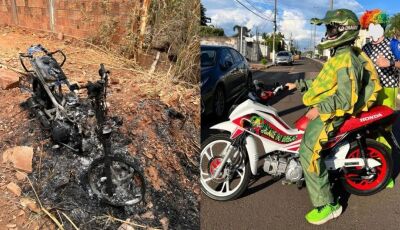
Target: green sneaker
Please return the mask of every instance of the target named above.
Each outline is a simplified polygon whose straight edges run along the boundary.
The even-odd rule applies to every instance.
[[[319,225],[323,224],[332,219],[336,218],[341,215],[342,210],[342,206],[338,203],[334,203],[336,204],[330,204],[320,207],[314,209],[307,213],[305,217],[308,222],[315,225]]]
[[[386,187],[387,188],[393,188],[394,186],[394,180],[391,178],[388,183]]]

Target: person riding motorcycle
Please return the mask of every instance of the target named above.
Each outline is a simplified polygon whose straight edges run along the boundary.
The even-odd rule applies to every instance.
[[[306,214],[305,218],[309,223],[319,225],[339,216],[342,211],[342,207],[334,198],[330,189],[330,183],[328,179],[328,173],[323,160],[319,157],[322,146],[347,118],[362,111],[366,111],[376,101],[378,92],[381,88],[377,73],[372,62],[360,49],[353,46],[354,41],[358,38],[360,26],[357,16],[351,11],[347,9],[339,9],[328,11],[323,19],[312,18],[310,22],[317,25],[326,24],[326,38],[318,46],[322,49],[331,49],[332,56],[324,65],[322,70],[314,80],[300,80],[295,83],[288,83],[289,90],[297,88],[304,92],[303,103],[310,108],[306,115],[310,121],[305,131],[300,147],[300,161],[302,165],[307,189],[312,203],[315,208]]]

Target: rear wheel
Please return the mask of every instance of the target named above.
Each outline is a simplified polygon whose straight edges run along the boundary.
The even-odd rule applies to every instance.
[[[245,153],[240,153],[238,149],[232,146],[232,141],[228,134],[219,134],[209,137],[202,145],[202,150],[200,156],[200,174],[201,189],[206,195],[212,199],[222,201],[231,200],[240,196],[247,188],[251,175],[250,166]],[[231,150],[233,151],[227,161],[224,167],[219,174],[220,175],[215,176],[217,170],[226,155]]]
[[[393,163],[391,156],[384,145],[376,141],[371,139],[366,139],[366,152],[367,158],[371,158],[381,163],[379,164],[381,165],[371,168],[371,171],[367,171],[365,168],[357,167],[348,167],[349,172],[344,173],[344,177],[342,181],[343,186],[349,193],[357,195],[364,196],[372,195],[384,189],[390,179],[392,175]],[[360,149],[359,149],[357,144],[353,143],[346,158],[357,158],[361,157]]]

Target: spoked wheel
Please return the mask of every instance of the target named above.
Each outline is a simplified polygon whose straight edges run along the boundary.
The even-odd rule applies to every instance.
[[[245,153],[240,153],[239,150],[231,145],[232,141],[228,134],[218,134],[212,136],[205,141],[203,145],[200,157],[200,179],[202,191],[209,197],[212,199],[222,201],[235,199],[241,195],[247,188],[251,175],[250,166]],[[226,154],[232,150],[231,154],[226,163],[218,175],[216,175],[218,169],[221,165]]]
[[[105,159],[104,157],[94,160],[90,166],[87,175],[90,188],[97,197],[104,202],[116,206],[125,206],[137,204],[144,199],[145,189],[145,184],[143,175],[138,171],[132,160],[124,156],[111,156],[111,166],[110,170],[112,179],[113,194],[111,196],[107,191],[107,179],[105,171]]]
[[[372,195],[384,189],[386,185],[391,177],[392,173],[393,165],[392,159],[390,155],[387,151],[384,145],[374,140],[368,139],[366,140],[367,150],[366,157],[377,161],[381,164],[368,170],[364,167],[349,167],[345,169],[349,171],[344,173],[344,177],[342,181],[343,185],[348,192],[356,195],[365,196]],[[361,157],[360,150],[354,142],[346,157],[347,158],[357,158]]]

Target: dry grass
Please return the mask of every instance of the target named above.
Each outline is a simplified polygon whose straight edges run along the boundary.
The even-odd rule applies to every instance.
[[[176,0],[172,1],[160,0],[152,0],[149,11],[149,18],[145,32],[144,37],[140,37],[139,27],[141,14],[141,9],[135,8],[130,9],[128,18],[124,18],[124,24],[112,16],[108,9],[108,1],[104,1],[104,11],[107,19],[103,23],[96,34],[88,40],[91,43],[124,56],[124,57],[135,60],[140,53],[152,53],[153,49],[164,52],[166,52],[171,62],[171,67],[169,71],[165,70],[173,81],[182,81],[196,85],[199,83],[199,60],[200,52],[199,41],[200,2],[196,0]],[[119,42],[115,42],[115,37],[119,37]]]
[[[151,35],[151,46],[159,50],[167,51],[168,55],[175,61],[172,73],[174,80],[180,80],[194,84],[198,84],[199,80],[199,57],[200,51],[199,42],[200,1],[190,0],[177,0],[175,1],[153,1],[151,9],[152,18],[151,23],[153,33]]]

